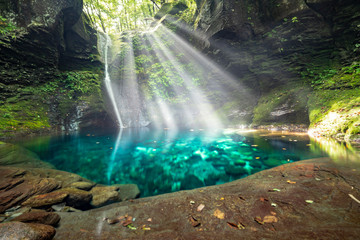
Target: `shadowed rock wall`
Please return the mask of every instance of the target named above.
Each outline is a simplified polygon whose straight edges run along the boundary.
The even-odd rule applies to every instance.
[[[232,116],[235,119],[241,119],[241,115],[235,116],[237,112],[241,112],[236,106],[241,107],[245,105],[255,106],[247,111],[252,115],[252,120],[246,122],[256,125],[281,124],[309,124],[307,97],[312,90],[303,74],[310,72],[314,69],[319,69],[331,66],[343,66],[359,60],[359,49],[354,47],[360,38],[360,20],[359,16],[360,6],[359,1],[343,0],[297,0],[293,1],[273,0],[242,1],[219,0],[210,1],[206,0],[197,0],[197,14],[195,22],[195,27],[206,34],[205,39],[200,40],[198,44],[208,55],[236,77],[239,82],[253,90],[253,94],[256,100],[246,103],[232,104],[232,108],[224,110],[228,116]]]

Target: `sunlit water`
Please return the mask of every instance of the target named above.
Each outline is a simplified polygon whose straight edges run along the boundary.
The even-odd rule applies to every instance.
[[[141,196],[147,196],[225,183],[250,175],[262,170],[291,162],[307,159],[328,156],[319,147],[321,143],[310,142],[308,135],[300,135],[272,134],[268,132],[242,132],[210,133],[199,130],[176,132],[165,130],[157,131],[146,128],[138,129],[124,129],[119,133],[106,134],[102,133],[92,133],[73,135],[67,135],[55,137],[43,137],[16,142],[38,154],[42,160],[52,163],[58,169],[75,173],[98,183],[107,184],[116,184],[133,183],[138,185],[141,191]]]

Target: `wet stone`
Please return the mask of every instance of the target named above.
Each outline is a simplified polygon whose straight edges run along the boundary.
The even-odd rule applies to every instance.
[[[57,214],[56,213],[43,211],[37,210],[38,211],[33,211],[25,213],[13,219],[12,221],[16,221],[26,223],[38,223],[42,224],[55,226],[60,220],[60,216]]]
[[[87,191],[91,189],[95,184],[96,183],[87,182],[84,181],[80,182],[75,182],[71,184],[70,185],[69,187],[77,188],[78,189]]]
[[[92,196],[90,192],[74,188],[65,188],[57,191],[68,195],[65,201],[67,205],[73,207],[81,209],[89,209],[90,207],[90,205],[89,204],[92,198]]]
[[[119,197],[121,201],[124,201],[129,199],[133,199],[137,198],[140,194],[140,191],[137,185],[135,184],[121,184],[117,185],[114,185],[114,186],[119,188]]]
[[[57,192],[53,192],[45,194],[38,195],[31,197],[24,202],[23,203],[22,205],[24,206],[37,207],[43,207],[52,205],[57,204],[63,202],[68,195],[67,193],[56,191]]]
[[[92,195],[91,206],[96,207],[100,207],[111,203],[116,202],[120,200],[119,192],[119,188],[117,187],[109,186],[111,187],[94,187],[90,192]]]
[[[8,240],[12,239],[17,240],[15,239],[37,240],[49,240],[53,238],[56,232],[56,231],[53,227],[48,225],[31,223],[13,222],[10,222],[6,223],[0,223],[0,239]]]

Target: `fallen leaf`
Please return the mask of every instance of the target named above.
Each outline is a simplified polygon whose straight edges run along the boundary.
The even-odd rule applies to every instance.
[[[230,226],[230,227],[235,229],[239,229],[237,225],[236,224],[231,222],[227,222],[228,226]]]
[[[197,207],[197,211],[200,212],[204,209],[205,205],[204,204],[201,204]]]
[[[104,218],[104,220],[106,220],[108,224],[111,224],[109,225],[114,224],[120,222],[125,219],[125,216],[121,216],[114,218],[110,219],[108,218]]]
[[[133,226],[131,225],[133,224],[130,224],[126,226],[128,228],[132,230],[136,230],[137,228]]]
[[[225,217],[225,213],[224,213],[218,209],[215,210],[213,215],[218,218],[220,219],[224,219]]]
[[[147,225],[143,225],[142,228],[142,230],[148,231],[152,229],[151,228],[146,226]]]
[[[262,202],[269,201],[268,199],[261,197],[260,198],[261,203]]]
[[[272,208],[273,207],[277,207],[277,204],[275,203],[271,203]]]
[[[238,226],[239,229],[245,229],[245,225],[241,223],[239,223]]]
[[[220,200],[222,201],[226,198],[223,197],[221,197]]]
[[[287,183],[292,184],[296,184],[296,182],[295,181],[287,180]]]
[[[152,218],[148,218],[147,220],[148,222],[152,222]]]
[[[201,225],[201,224],[197,219],[192,216],[190,216],[189,219],[193,227],[197,227]]]
[[[278,219],[274,216],[268,215],[264,217],[263,222],[266,223],[274,223],[278,222]]]
[[[268,190],[268,192],[280,192],[282,190],[275,188],[273,189]]]
[[[276,212],[270,211],[270,215],[271,213],[274,217],[276,214]]]
[[[241,223],[236,224],[231,222],[227,222],[227,223],[231,228],[238,229],[245,229],[245,225]]]
[[[257,222],[259,224],[263,225],[264,223],[262,219],[260,218],[262,217],[256,217],[254,218],[255,222]]]
[[[312,200],[305,200],[305,202],[311,204],[315,202]]]

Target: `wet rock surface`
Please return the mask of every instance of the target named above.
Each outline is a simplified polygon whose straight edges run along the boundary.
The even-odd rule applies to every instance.
[[[35,210],[30,212],[24,213],[21,215],[11,220],[14,221],[26,223],[36,223],[54,226],[60,221],[60,216],[57,214],[52,212],[48,212],[39,210]]]
[[[1,146],[9,145],[10,147],[0,153],[0,214],[6,211],[10,212],[3,218],[9,220],[17,217],[21,214],[28,212],[30,208],[50,209],[54,205],[59,205],[52,208],[61,211],[73,211],[86,210],[91,208],[138,197],[140,193],[136,184],[121,184],[113,186],[96,186],[96,183],[83,178],[79,175],[45,167],[52,167],[52,166],[40,160],[36,155],[29,151],[10,144],[2,144]],[[23,156],[23,158],[18,158],[14,156]],[[25,151],[16,152],[19,149]],[[14,148],[15,150],[7,151]]]
[[[11,222],[9,223],[1,223],[0,226],[0,239],[18,239],[41,240],[48,240],[52,239],[56,232],[54,228],[48,225],[31,223],[31,224],[24,223],[18,222]]]
[[[79,213],[60,213],[61,219],[55,239],[208,239],[307,239],[357,239],[360,233],[358,225],[360,218],[360,178],[358,165],[344,164],[335,164],[330,158],[321,158],[288,164],[258,173],[243,179],[226,184],[129,201],[110,205],[105,207]]]

